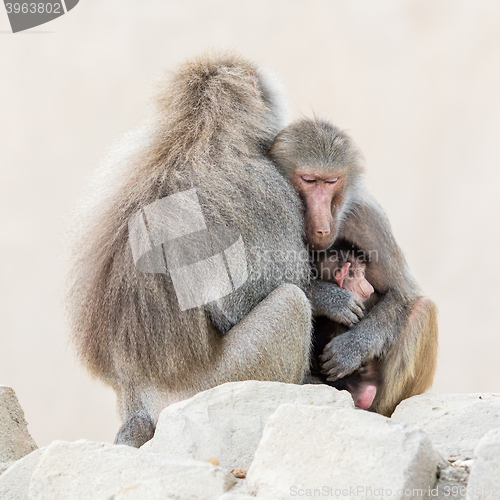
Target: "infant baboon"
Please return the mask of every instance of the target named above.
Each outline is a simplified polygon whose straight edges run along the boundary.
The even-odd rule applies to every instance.
[[[321,373],[319,358],[327,344],[335,337],[347,331],[348,327],[325,317],[319,317],[315,323],[310,375],[340,390],[346,390],[351,393],[356,407],[368,409],[372,404],[381,381],[379,368],[376,360],[371,360],[353,373],[333,382],[328,382],[326,376]],[[345,245],[341,246],[336,245],[328,251],[312,252],[313,264],[316,270],[315,274],[318,279],[331,282],[336,282],[340,287],[350,291],[362,301],[365,308],[365,313],[370,311],[379,298],[371,284],[367,280],[365,275],[366,265],[362,254],[354,249]]]
[[[330,340],[319,357],[320,369],[329,382],[334,382],[375,361],[379,368],[382,382],[370,409],[389,416],[401,400],[423,392],[429,388],[432,383],[436,365],[438,337],[436,305],[424,296],[409,270],[402,252],[395,240],[387,216],[366,188],[363,179],[362,155],[350,137],[330,122],[317,120],[300,120],[288,126],[275,138],[269,154],[282,173],[293,185],[303,201],[307,245],[313,251],[327,250],[336,243],[345,242],[367,255],[366,266],[366,279],[378,294],[380,300],[366,316],[363,301],[347,290],[322,279],[313,280],[311,297],[314,314],[353,327]]]

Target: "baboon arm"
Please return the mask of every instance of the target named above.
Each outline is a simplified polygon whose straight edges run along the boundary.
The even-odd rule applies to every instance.
[[[395,239],[388,218],[378,203],[369,193],[365,193],[363,202],[356,205],[341,225],[337,239],[343,238],[352,243],[364,252],[368,262],[365,273],[367,281],[371,284],[378,293],[383,294],[392,289],[404,301],[410,301],[420,294],[419,286],[410,272],[403,253]]]
[[[320,359],[322,363],[322,372],[328,376],[328,380],[333,381],[348,375],[357,369],[368,360],[383,355],[394,342],[406,322],[408,314],[408,308],[403,305],[400,298],[390,291],[384,295],[379,303],[371,310],[369,314],[350,330],[333,339],[326,346]]]
[[[369,261],[366,270],[366,279],[381,296],[380,302],[356,325],[350,330],[332,340],[326,347],[321,358],[323,371],[332,381],[345,376],[360,367],[362,363],[373,357],[383,355],[395,341],[406,322],[409,314],[409,306],[420,293],[419,287],[410,273],[403,254],[396,242],[386,215],[374,199],[367,195],[366,200],[358,205],[346,219],[339,232],[339,236],[353,243],[368,254]]]

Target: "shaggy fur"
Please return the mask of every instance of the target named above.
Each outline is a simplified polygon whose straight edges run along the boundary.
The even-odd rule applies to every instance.
[[[311,321],[309,304],[300,289],[308,286],[309,266],[304,244],[300,202],[294,191],[266,156],[273,139],[283,125],[284,108],[280,89],[270,75],[252,63],[230,53],[211,53],[186,63],[158,83],[150,119],[139,131],[126,137],[116,152],[111,154],[95,181],[96,196],[84,205],[77,223],[69,285],[69,309],[73,338],[80,358],[91,373],[113,387],[117,393],[120,410],[125,422],[116,440],[137,446],[151,437],[159,412],[168,404],[223,382],[250,379],[300,382],[308,366]],[[128,238],[128,223],[131,216],[143,207],[174,193],[195,188],[208,226],[217,224],[237,229],[243,237],[248,265],[248,280],[242,287],[216,303],[183,311],[179,307],[170,275],[142,273],[135,268]],[[222,315],[236,326],[225,336],[212,320]]]

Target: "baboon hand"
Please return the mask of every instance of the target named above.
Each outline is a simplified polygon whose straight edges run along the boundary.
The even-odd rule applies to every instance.
[[[326,345],[321,356],[319,356],[321,371],[323,375],[327,376],[327,381],[335,381],[348,375],[359,369],[363,363],[362,355],[354,349],[351,340],[350,332],[347,332],[334,338]]]
[[[312,286],[312,304],[315,315],[323,315],[334,321],[345,325],[351,327],[359,322],[363,317],[365,308],[362,300],[349,291],[339,287],[332,283],[316,279]]]

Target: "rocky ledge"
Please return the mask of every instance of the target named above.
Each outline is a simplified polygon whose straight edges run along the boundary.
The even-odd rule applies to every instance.
[[[140,449],[82,440],[74,442],[56,441],[39,450],[29,434],[23,412],[12,389],[0,385],[0,500],[116,499],[181,500],[210,499],[231,500],[305,498],[379,499],[426,498],[481,500],[500,498],[500,394],[427,394],[411,398],[401,403],[391,418],[355,409],[350,394],[322,385],[301,386],[269,382],[249,381],[225,384],[168,407],[161,414],[154,438]]]

